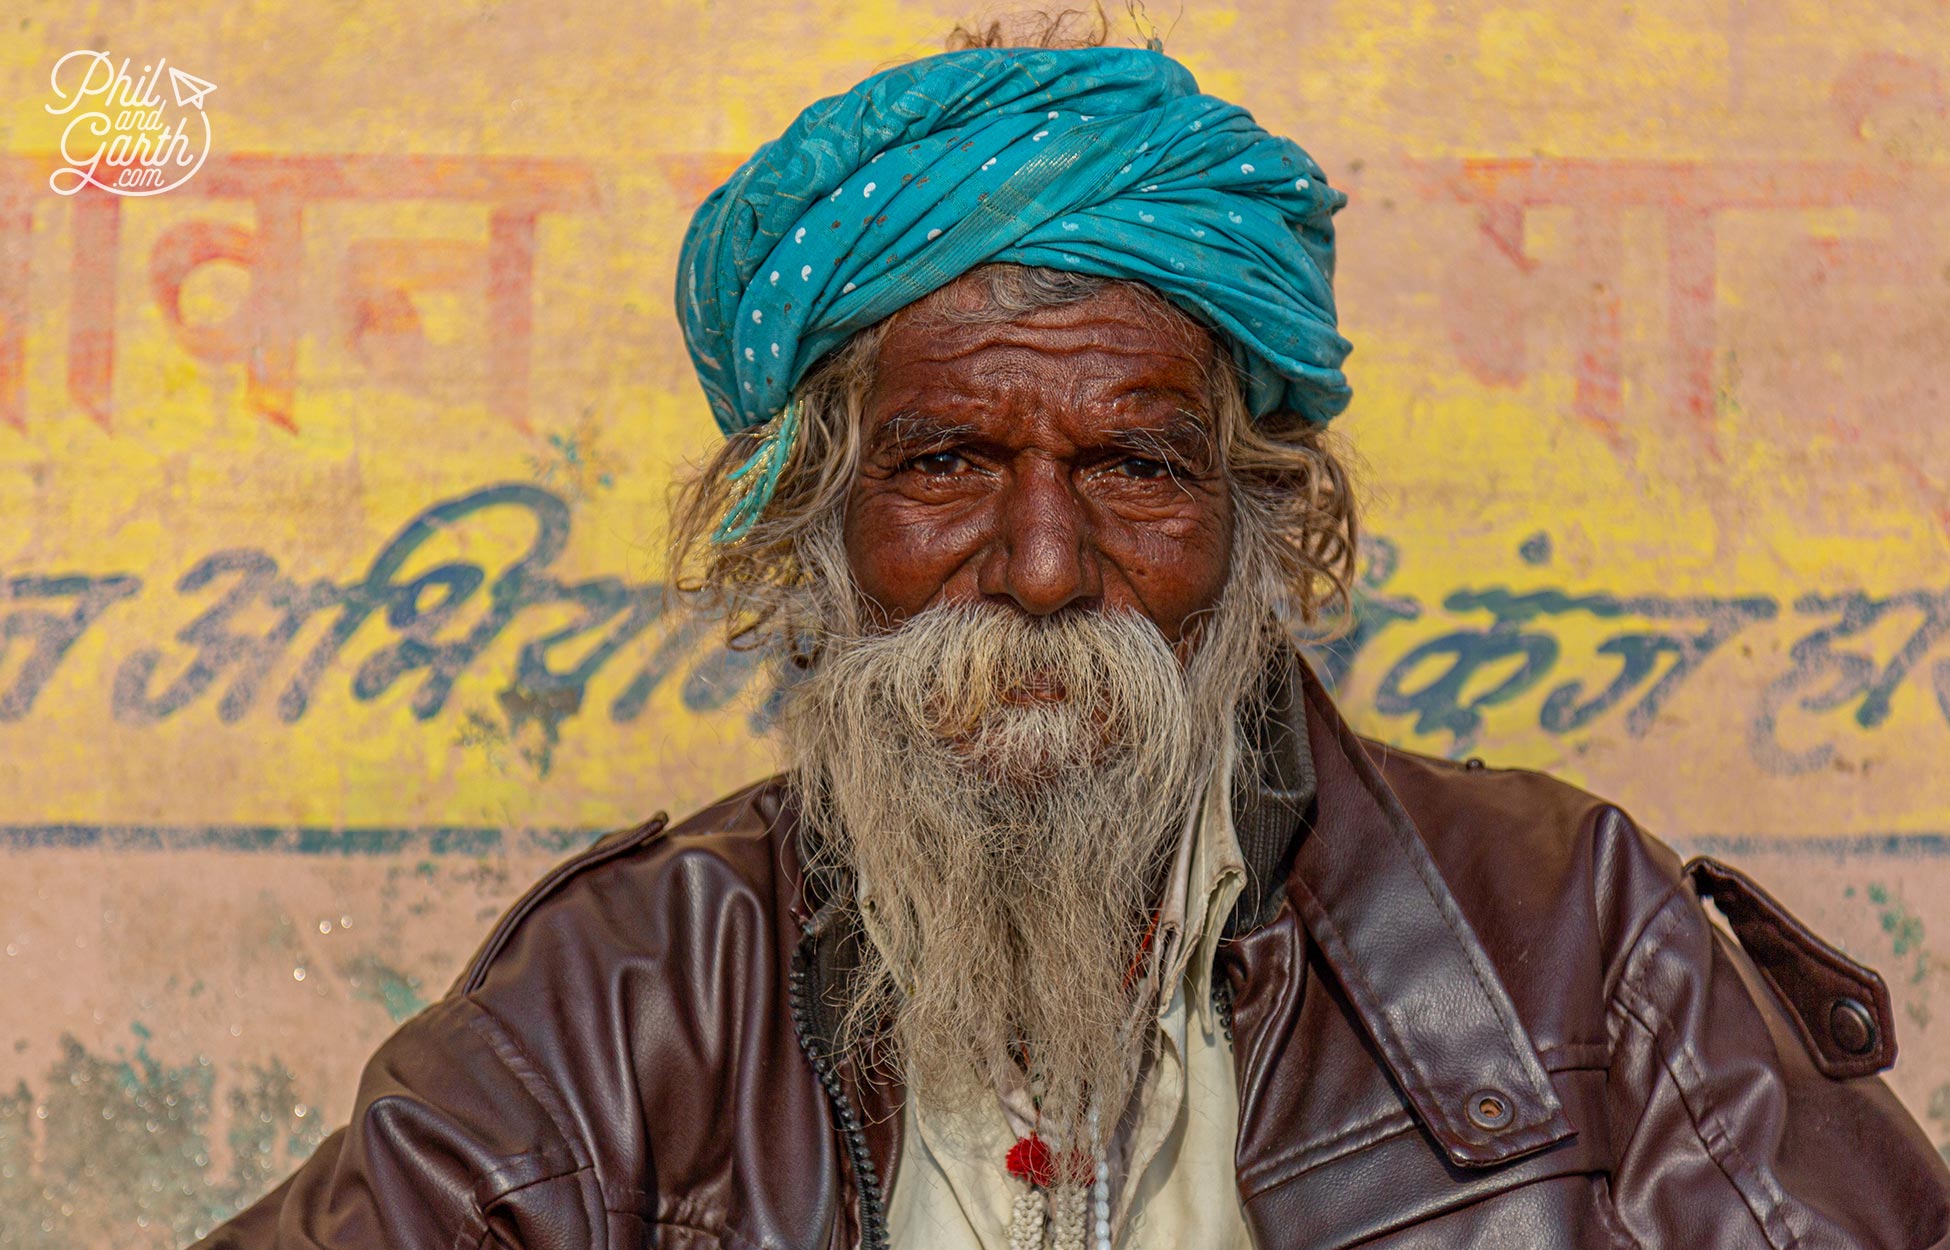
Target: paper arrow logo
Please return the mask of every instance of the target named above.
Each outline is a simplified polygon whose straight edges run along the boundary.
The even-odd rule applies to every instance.
[[[216,85],[186,73],[172,66],[169,71],[177,103],[181,107],[194,107],[202,109],[203,96],[216,89]]]

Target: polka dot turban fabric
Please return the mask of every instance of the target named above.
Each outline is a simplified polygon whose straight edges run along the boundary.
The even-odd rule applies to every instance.
[[[780,138],[759,148],[698,210],[683,238],[675,299],[692,359],[719,426],[728,435],[770,422],[773,447],[746,464],[757,497],[719,536],[735,537],[761,510],[791,442],[797,411],[787,409],[793,390],[821,357],[863,329],[985,262],[1008,262],[1142,281],[1224,334],[1247,378],[1247,400],[1256,417],[1285,409],[1322,424],[1346,408],[1351,394],[1340,367],[1351,346],[1335,329],[1333,215],[1346,201],[1302,148],[1261,128],[1245,109],[1200,92],[1189,70],[1160,51],[1126,48],[1006,49],[949,52],[886,70],[805,109]]]

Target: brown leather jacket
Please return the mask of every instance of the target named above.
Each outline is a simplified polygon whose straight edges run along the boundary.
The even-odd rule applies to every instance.
[[[1355,736],[1305,669],[1287,669],[1263,728],[1269,763],[1259,785],[1240,787],[1235,816],[1249,879],[1220,950],[1215,993],[1231,1017],[1240,1102],[1236,1184],[1261,1250],[1369,1246],[1394,1250],[1640,1247],[1950,1248],[1950,1172],[1876,1074],[1894,1059],[1889,999],[1880,979],[1818,940],[1737,872],[1705,859],[1686,867],[1615,808],[1548,777],[1410,755]],[[205,1250],[424,1250],[882,1246],[899,1145],[901,1091],[827,1058],[833,1020],[820,1007],[859,938],[803,882],[794,811],[777,779],[752,787],[669,829],[662,817],[609,835],[547,875],[506,915],[445,998],[401,1027],[366,1068],[352,1119],[285,1183],[199,1244]],[[1739,941],[1710,923],[1697,894],[1713,896]]]

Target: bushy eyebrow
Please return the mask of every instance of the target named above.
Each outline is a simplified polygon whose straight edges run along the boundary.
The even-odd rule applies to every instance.
[[[1206,422],[1189,409],[1178,409],[1163,425],[1149,425],[1126,428],[1112,432],[1108,440],[1115,447],[1150,458],[1172,459],[1198,466],[1209,465],[1214,453],[1213,439]]]
[[[918,448],[936,448],[974,434],[974,427],[971,423],[941,414],[908,410],[895,413],[882,421],[869,439],[868,449],[869,455],[878,455],[891,451],[903,457]]]
[[[1161,423],[1115,429],[1106,433],[1105,444],[1114,449],[1149,458],[1169,459],[1198,468],[1209,466],[1216,451],[1207,420],[1190,408],[1178,408]],[[907,409],[886,417],[869,437],[867,451],[870,456],[894,455],[903,458],[965,440],[977,433],[974,423],[941,413]]]

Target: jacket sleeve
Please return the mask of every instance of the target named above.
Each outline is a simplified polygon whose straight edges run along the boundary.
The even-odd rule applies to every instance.
[[[1950,1245],[1950,1170],[1876,1072],[1895,1056],[1887,994],[1877,976],[1818,940],[1741,874],[1711,861],[1695,861],[1644,922],[1616,971],[1609,1003],[1611,1121],[1616,1153],[1611,1195],[1623,1230],[1645,1250],[1702,1247],[1784,1250],[1943,1250]],[[1739,940],[1711,921],[1692,886],[1718,900]]]
[[[513,1038],[477,1002],[457,994],[411,1019],[374,1054],[363,1073],[351,1121],[325,1139],[309,1160],[279,1186],[199,1242],[191,1250],[475,1250],[486,1246],[526,1250],[584,1250],[603,1243],[603,1204],[588,1161],[569,1145],[557,1099],[531,1068]]]

